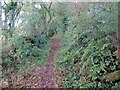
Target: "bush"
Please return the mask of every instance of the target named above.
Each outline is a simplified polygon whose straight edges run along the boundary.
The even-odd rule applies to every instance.
[[[36,36],[32,38],[29,38],[21,36],[13,40],[14,39],[10,39],[8,43],[5,46],[5,48],[9,49],[10,46],[10,50],[5,51],[3,47],[2,60],[3,58],[2,63],[3,77],[9,81],[11,81],[10,76],[19,71],[21,68],[26,67],[26,70],[21,72],[22,73],[27,72],[27,67],[29,67],[34,64],[36,65],[40,65],[45,63],[48,60],[49,56],[49,49],[50,51],[49,44],[50,40],[46,36],[42,36],[42,34],[40,37]]]

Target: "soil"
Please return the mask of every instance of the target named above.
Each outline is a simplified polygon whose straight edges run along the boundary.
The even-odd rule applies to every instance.
[[[61,45],[60,46],[61,40],[52,39],[51,42],[50,48],[51,47],[49,60],[48,61],[45,65],[40,65],[38,69],[37,67],[34,71],[35,72],[25,73],[22,78],[22,79],[17,78],[17,79],[16,83],[13,84],[13,88],[57,88],[56,78],[57,72],[55,68],[55,56],[58,50],[60,49]]]

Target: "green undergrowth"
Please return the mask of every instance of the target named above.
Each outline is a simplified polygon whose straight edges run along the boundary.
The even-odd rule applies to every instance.
[[[73,87],[77,87],[79,86],[84,88],[93,87],[100,87],[98,88],[107,87],[114,87],[118,84],[119,86],[119,83],[115,82],[116,81],[120,78],[119,75],[119,71],[117,75],[117,73],[113,76],[112,74],[111,78],[108,73],[112,73],[117,70],[118,70],[119,62],[119,61],[117,58],[117,53],[116,49],[111,43],[107,42],[110,37],[106,37],[106,35],[101,36],[97,39],[92,39],[92,40],[84,38],[81,37],[86,37],[83,35],[87,35],[85,36],[88,37],[87,33],[82,33],[78,35],[80,36],[75,35],[75,38],[78,38],[75,42],[71,35],[71,41],[69,36],[68,38],[67,36],[67,39],[63,40],[63,46],[59,51],[57,56],[56,57],[58,58],[57,63],[58,67],[58,71],[63,72],[58,76],[61,78],[63,78],[63,80],[60,85],[62,84],[64,88],[65,87],[69,88]],[[68,39],[69,37],[69,45],[68,43]],[[111,79],[106,79],[109,78]],[[73,34],[72,32],[71,34]],[[79,44],[80,42],[80,46]]]
[[[54,35],[50,38],[52,39],[61,40],[63,38],[64,32],[62,31],[58,31],[57,34]]]
[[[30,38],[22,36],[20,36],[16,38],[11,38],[8,42],[7,41],[5,45],[3,42],[4,46],[2,52],[2,64],[3,76],[6,80],[3,81],[9,81],[7,82],[11,81],[10,76],[11,76],[17,73],[20,75],[23,75],[21,74],[31,72],[36,68],[37,68],[38,65],[42,65],[46,62],[48,61],[50,48],[49,46],[50,44],[50,39],[44,35],[37,35],[39,36],[34,36]]]
[[[119,62],[117,54],[117,47],[115,43],[116,41],[114,37],[114,32],[116,35],[117,21],[117,3],[109,3],[105,4],[101,3],[91,3],[83,9],[80,16],[77,16],[76,13],[71,13],[68,20],[69,20],[69,24],[63,38],[62,43],[62,48],[61,48],[56,56],[57,60],[56,62],[57,64],[57,69],[60,74],[58,76],[60,82],[57,87],[68,88],[118,88],[120,84],[120,73]],[[113,13],[116,13],[116,16],[113,15]],[[75,4],[78,5],[79,8],[79,4]]]

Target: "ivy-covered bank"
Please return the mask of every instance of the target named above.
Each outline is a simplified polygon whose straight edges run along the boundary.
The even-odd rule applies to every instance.
[[[63,46],[56,57],[58,58],[57,62],[58,68],[56,69],[60,71],[60,74],[57,76],[60,77],[61,82],[59,86],[60,87],[65,87],[70,88],[74,87],[79,88],[91,88],[89,87],[96,88],[120,88],[120,62],[117,49],[118,45],[117,43],[119,42],[117,38],[118,20],[118,3],[79,3],[75,4],[71,3],[67,4],[68,10],[67,9],[68,17],[68,23],[67,30],[64,35],[62,42],[62,46]]]

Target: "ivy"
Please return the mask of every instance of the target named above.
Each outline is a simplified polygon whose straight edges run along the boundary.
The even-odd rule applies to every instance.
[[[110,43],[112,42],[109,42],[114,40],[111,37],[108,33],[108,32],[112,33],[112,32],[116,32],[115,30],[117,23],[117,16],[113,16],[112,13],[117,13],[116,11],[112,11],[112,10],[116,10],[118,9],[114,6],[118,5],[115,3],[92,3],[87,6],[89,7],[86,6],[84,10],[81,14],[81,16],[76,17],[75,18],[73,13],[70,14],[72,15],[67,17],[69,17],[68,27],[63,38],[63,48],[60,49],[57,57],[59,59],[57,62],[57,63],[59,67],[60,68],[64,67],[64,71],[68,72],[69,73],[65,74],[67,76],[67,80],[68,81],[64,82],[63,86],[69,88],[74,87],[78,87],[78,85],[81,87],[86,88],[95,87],[93,88],[100,87],[114,87],[113,83],[109,83],[110,81],[106,79],[106,74],[111,72],[116,71],[117,65],[118,60],[116,52],[116,46]],[[79,80],[81,81],[76,81],[76,79]],[[104,79],[101,78],[104,77]],[[76,73],[73,72],[75,71]],[[115,23],[116,21],[116,25]],[[114,22],[114,26],[113,24]],[[110,30],[111,27],[111,31]]]

